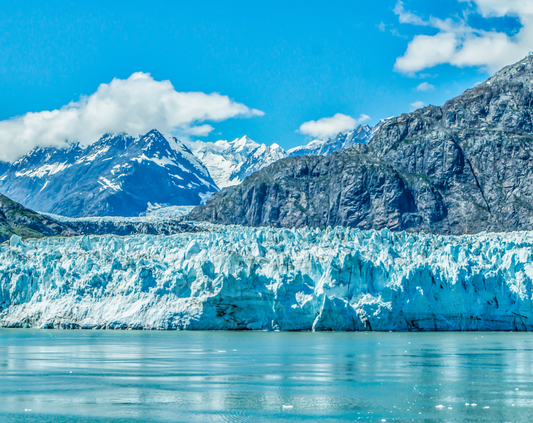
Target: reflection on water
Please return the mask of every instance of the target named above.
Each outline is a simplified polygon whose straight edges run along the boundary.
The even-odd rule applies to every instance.
[[[530,420],[533,396],[533,335],[521,333],[444,333],[440,334],[384,333],[281,333],[64,331],[0,330],[0,421],[41,422],[81,421],[86,422],[208,422],[389,421],[462,422],[467,421],[524,422]]]

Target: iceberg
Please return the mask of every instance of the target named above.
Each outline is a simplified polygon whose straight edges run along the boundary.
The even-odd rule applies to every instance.
[[[197,224],[197,232],[163,236],[158,235],[58,237],[24,241],[16,236],[0,246],[0,327],[117,329],[336,331],[368,331],[531,330],[533,326],[532,291],[533,269],[533,232],[523,232],[459,236],[455,237],[391,231],[364,231],[339,227],[332,229],[281,229]]]

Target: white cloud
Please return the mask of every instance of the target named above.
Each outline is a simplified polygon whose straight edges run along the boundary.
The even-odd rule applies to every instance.
[[[316,138],[323,139],[331,137],[343,131],[349,131],[353,129],[358,125],[370,119],[370,117],[362,113],[358,119],[346,115],[338,113],[331,117],[322,118],[316,121],[311,121],[303,123],[300,127],[299,132]]]
[[[406,11],[402,2],[398,2],[394,11],[398,15],[400,23],[436,28],[439,32],[434,35],[418,35],[410,42],[404,55],[398,58],[395,64],[395,69],[400,72],[410,74],[441,64],[450,64],[458,67],[477,66],[495,70],[522,59],[533,47],[533,0],[457,0],[475,6],[479,14],[484,18],[501,17],[517,17],[521,25],[520,31],[511,37],[502,32],[481,30],[471,27],[465,19],[448,19],[442,20],[434,17],[424,20],[410,12]]]
[[[435,88],[433,85],[426,82],[422,82],[424,83],[419,84],[416,89],[420,92],[425,92],[433,90]]]
[[[156,128],[163,132],[172,132],[187,135],[205,136],[213,130],[212,126],[203,123],[207,121],[218,122],[236,117],[262,116],[264,113],[246,106],[218,93],[207,94],[200,92],[177,92],[170,81],[156,81],[147,73],[135,73],[125,80],[115,79],[110,84],[101,84],[93,95],[83,97],[57,110],[30,113],[8,120],[0,121],[0,160],[12,161],[37,146],[62,146],[68,141],[78,141],[85,145],[95,142],[106,132],[126,132],[137,135]]]
[[[421,101],[417,101],[415,102],[410,104],[410,106],[414,109],[419,109],[425,106],[425,103]]]
[[[405,10],[404,5],[402,1],[398,1],[394,9],[394,13],[399,16],[399,22],[405,24],[411,24],[425,26],[429,24],[425,22],[421,18],[408,11]]]

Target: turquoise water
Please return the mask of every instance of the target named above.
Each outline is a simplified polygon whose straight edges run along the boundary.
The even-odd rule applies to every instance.
[[[0,422],[307,422],[375,421],[478,422],[531,422],[533,405],[533,334],[515,333],[284,333],[50,331],[29,330],[0,330]]]

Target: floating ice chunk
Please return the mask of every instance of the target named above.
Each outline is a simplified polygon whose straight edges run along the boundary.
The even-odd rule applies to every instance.
[[[437,404],[436,408],[442,409],[446,407],[443,405],[438,405]]]
[[[22,245],[22,239],[20,236],[16,235],[12,235],[10,239],[10,246],[14,248],[19,246]]]
[[[282,405],[282,409],[291,409],[294,407],[291,405]]]

